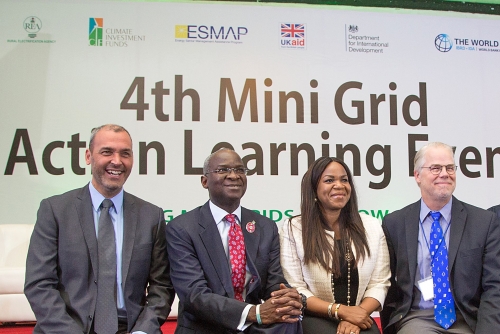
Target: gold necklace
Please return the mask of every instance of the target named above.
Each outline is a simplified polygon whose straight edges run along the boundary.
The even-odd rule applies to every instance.
[[[346,241],[345,248],[345,259],[347,262],[348,269],[347,278],[348,282],[347,293],[347,306],[350,306],[350,297],[351,269],[351,259],[352,261],[350,249],[348,241]],[[335,299],[334,284],[334,276],[332,272],[331,277],[331,285],[332,293]]]

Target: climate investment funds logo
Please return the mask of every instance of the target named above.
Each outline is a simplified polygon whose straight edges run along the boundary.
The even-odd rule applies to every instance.
[[[92,46],[102,46],[103,40],[103,18],[89,18],[89,45]]]
[[[436,49],[441,52],[448,52],[452,49],[453,45],[452,39],[451,39],[449,35],[445,34],[438,34],[440,35],[436,36],[435,41],[434,41]]]

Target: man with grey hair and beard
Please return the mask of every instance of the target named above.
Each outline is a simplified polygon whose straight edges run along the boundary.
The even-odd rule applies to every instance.
[[[383,228],[386,235],[390,255],[392,276],[390,289],[381,316],[384,333],[412,334],[417,333],[471,333],[482,334],[498,332],[500,324],[500,222],[493,213],[460,201],[453,196],[456,183],[456,168],[453,150],[449,145],[437,142],[426,144],[416,153],[414,165],[414,177],[421,192],[421,200],[384,217]]]

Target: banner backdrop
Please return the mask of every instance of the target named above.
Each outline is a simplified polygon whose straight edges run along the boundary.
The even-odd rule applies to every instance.
[[[128,128],[133,138],[135,165],[124,189],[166,209],[167,220],[206,202],[208,195],[199,183],[204,158],[218,147],[232,147],[241,155],[249,170],[247,193],[241,203],[279,222],[299,212],[301,179],[309,164],[322,155],[342,157],[353,170],[360,201],[360,209],[379,218],[420,198],[420,192],[413,178],[413,156],[428,141],[442,141],[456,147],[457,179],[457,198],[484,208],[500,203],[497,189],[500,184],[500,142],[498,133],[500,97],[500,19],[495,16],[402,10],[314,6],[198,2],[178,3],[68,1],[1,1],[0,6],[0,147],[2,223],[34,223],[40,199],[85,185],[91,178],[90,167],[85,165],[84,154],[92,127],[114,122]]]

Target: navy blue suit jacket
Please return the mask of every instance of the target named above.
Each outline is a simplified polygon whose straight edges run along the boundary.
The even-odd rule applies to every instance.
[[[179,300],[179,312],[176,333],[210,333],[217,334],[236,329],[246,304],[260,304],[262,299],[268,299],[271,292],[279,289],[280,283],[286,283],[280,264],[280,248],[278,230],[276,224],[268,218],[242,207],[241,216],[242,231],[244,235],[248,267],[252,277],[246,288],[247,293],[245,303],[235,299],[231,278],[230,267],[220,236],[208,203],[176,218],[167,224],[167,246],[171,269],[171,278]],[[252,234],[246,230],[247,223],[255,221],[255,230]]]

